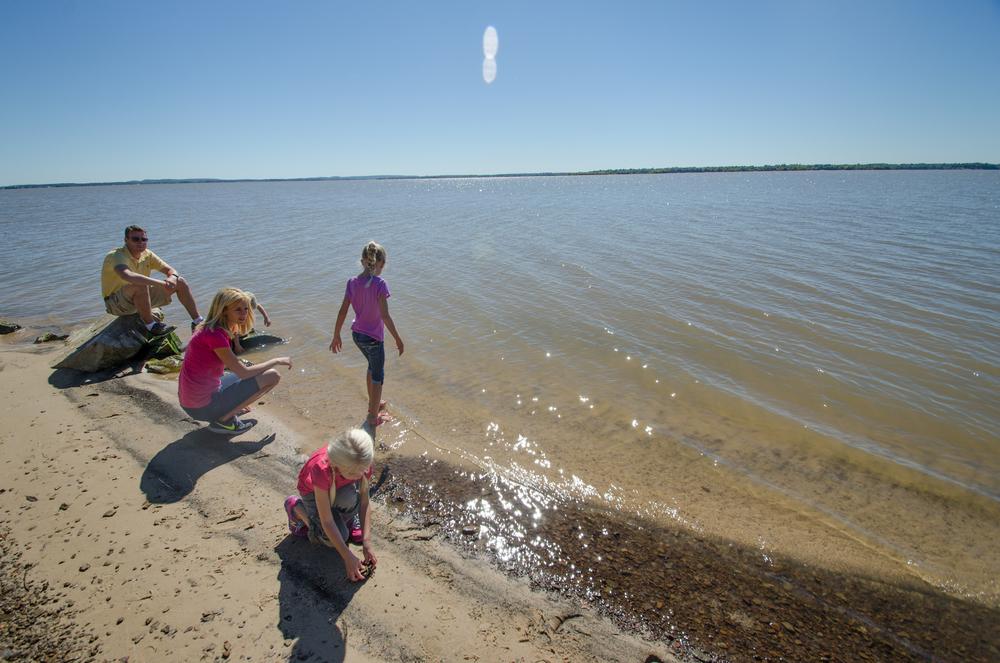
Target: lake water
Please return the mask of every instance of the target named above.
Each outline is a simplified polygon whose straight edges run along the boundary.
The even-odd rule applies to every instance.
[[[353,345],[336,358],[326,350],[346,280],[357,272],[362,243],[373,238],[387,246],[391,312],[407,344],[403,357],[388,353],[385,394],[399,420],[381,434],[396,454],[437,454],[563,499],[585,500],[757,549],[827,568],[886,578],[918,577],[952,595],[996,607],[1000,597],[1000,323],[1000,173],[990,171],[696,173],[688,175],[146,185],[0,191],[0,315],[38,326],[84,323],[102,313],[98,276],[103,253],[120,244],[123,227],[134,222],[148,229],[152,248],[191,281],[204,313],[216,288],[232,284],[255,292],[275,320],[271,331],[287,337],[296,368],[273,396],[292,412],[315,422],[342,421],[345,407],[364,413],[363,364]],[[168,318],[186,330],[182,308],[168,307]]]

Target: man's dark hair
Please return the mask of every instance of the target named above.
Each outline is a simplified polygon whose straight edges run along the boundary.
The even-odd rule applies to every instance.
[[[131,231],[137,231],[145,233],[146,231],[142,227],[135,225],[130,225],[125,228],[124,236],[125,235],[126,239]]]

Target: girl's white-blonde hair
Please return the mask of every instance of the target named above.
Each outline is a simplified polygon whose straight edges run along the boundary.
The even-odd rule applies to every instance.
[[[374,241],[370,241],[363,247],[361,257],[361,264],[367,274],[373,274],[378,262],[384,262],[387,257],[387,252],[383,246]]]
[[[246,335],[252,330],[254,321],[253,316],[253,308],[251,304],[252,295],[240,289],[229,287],[224,287],[217,292],[212,301],[207,317],[203,323],[204,328],[209,329],[222,328],[231,333],[238,336]],[[248,308],[248,314],[244,324],[234,329],[226,326],[225,311],[228,306],[242,301]]]
[[[362,473],[372,465],[374,456],[374,443],[372,437],[364,430],[357,428],[351,428],[328,444],[327,455],[330,465],[340,470],[342,474],[353,474]]]

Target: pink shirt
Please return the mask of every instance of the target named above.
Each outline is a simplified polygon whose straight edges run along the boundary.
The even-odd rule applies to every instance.
[[[350,301],[355,312],[356,317],[351,326],[352,331],[364,334],[378,341],[383,341],[384,333],[383,321],[381,315],[380,299],[386,299],[391,295],[386,282],[378,276],[359,276],[349,280],[345,290],[345,297]]]
[[[327,448],[324,446],[314,452],[306,462],[300,472],[297,487],[301,496],[311,495],[316,487],[328,493],[335,479],[337,488],[353,483],[354,481],[346,479],[338,472],[334,473],[327,455]],[[370,479],[373,472],[373,467],[369,466],[365,473],[366,477]]]
[[[216,348],[230,347],[230,336],[223,328],[208,329],[201,327],[192,337],[185,351],[178,382],[178,392],[180,404],[188,408],[199,408],[209,405],[213,394],[220,388],[224,365],[216,353]]]

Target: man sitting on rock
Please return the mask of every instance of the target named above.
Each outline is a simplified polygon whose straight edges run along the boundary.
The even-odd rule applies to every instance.
[[[151,336],[161,336],[169,333],[176,328],[155,320],[151,308],[164,306],[169,303],[174,292],[192,318],[192,328],[203,320],[186,281],[169,265],[147,248],[148,238],[145,229],[131,224],[125,230],[125,245],[109,252],[104,259],[101,277],[102,292],[107,312],[118,317],[138,313]],[[164,281],[149,276],[154,269],[166,275]]]

